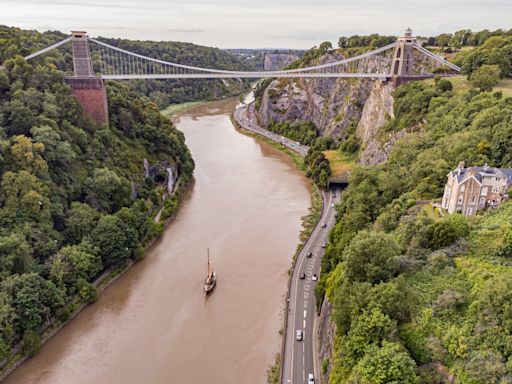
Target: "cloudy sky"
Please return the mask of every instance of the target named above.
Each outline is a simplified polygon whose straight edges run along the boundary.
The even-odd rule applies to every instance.
[[[340,35],[366,34],[375,32],[383,34],[399,34],[410,25],[417,35],[431,35],[467,28],[474,30],[504,28],[512,28],[512,0],[338,0],[142,0],[0,0],[0,24],[43,31],[49,29],[67,32],[74,29],[85,30],[92,36],[122,37],[136,39],[185,41],[224,48],[235,47],[275,47],[308,48],[326,40],[335,42]]]

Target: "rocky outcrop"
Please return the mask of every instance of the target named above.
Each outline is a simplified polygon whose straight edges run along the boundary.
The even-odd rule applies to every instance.
[[[380,164],[387,160],[388,155],[394,144],[406,134],[405,129],[397,132],[383,133],[381,129],[390,119],[394,117],[393,110],[394,100],[392,94],[394,88],[391,83],[377,81],[374,85],[370,95],[365,104],[357,127],[356,134],[361,141],[361,150],[359,162],[364,165],[373,165]]]
[[[334,348],[334,339],[336,331],[336,326],[332,319],[332,307],[326,297],[323,302],[318,322],[319,358],[322,368],[322,383],[328,383],[333,360]]]
[[[151,179],[154,183],[161,184],[165,184],[166,188],[166,192],[165,195],[171,195],[174,190],[175,183],[178,177],[176,165],[169,161],[160,161],[153,165],[151,165],[147,159],[144,159],[143,167],[144,169],[144,180]]]
[[[264,70],[268,71],[279,70],[284,68],[300,57],[296,54],[280,53],[269,53],[265,54],[264,61]]]
[[[309,120],[314,122],[318,129],[320,135],[333,137],[338,140],[345,139],[345,129],[354,121],[359,121],[364,105],[371,92],[374,80],[324,78],[312,79],[296,78],[294,79],[281,79],[275,80],[268,86],[263,95],[258,113],[259,122],[264,126],[268,126],[270,122],[295,121],[302,121]],[[336,53],[328,53],[310,65],[322,64],[342,60],[343,56]]]

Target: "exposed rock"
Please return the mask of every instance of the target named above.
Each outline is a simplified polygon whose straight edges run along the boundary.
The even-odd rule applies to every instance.
[[[171,195],[174,189],[175,183],[178,177],[177,168],[175,163],[166,160],[158,162],[152,166],[147,159],[144,159],[144,180],[149,179],[158,184],[166,184],[166,194]]]
[[[332,319],[332,307],[326,297],[323,302],[319,318],[318,328],[319,348],[319,359],[322,366],[324,361],[329,361],[326,372],[321,372],[322,378],[323,378],[322,382],[327,383],[329,382],[329,376],[331,371],[334,352],[334,339],[336,332],[336,326]]]
[[[379,164],[385,161],[390,150],[395,141],[404,136],[405,132],[399,132],[391,136],[388,141],[383,145],[378,141],[379,129],[383,127],[389,119],[394,118],[393,109],[394,100],[392,94],[394,88],[391,84],[380,81],[376,81],[369,97],[366,101],[356,132],[357,137],[361,140],[361,148],[360,163],[367,165],[372,165]]]
[[[263,126],[268,126],[271,121],[280,122],[287,120],[292,121],[302,121],[309,120],[314,122],[318,129],[320,135],[332,137],[336,139],[343,139],[346,127],[353,121],[359,121],[363,107],[373,87],[374,80],[323,78],[313,79],[298,78],[294,79],[282,79],[274,80],[265,90],[258,113],[258,119]],[[328,53],[311,65],[324,64],[344,59],[342,55],[335,53]]]
[[[275,70],[279,70],[284,68],[300,57],[296,54],[280,53],[266,53],[264,59],[264,70],[270,71]]]

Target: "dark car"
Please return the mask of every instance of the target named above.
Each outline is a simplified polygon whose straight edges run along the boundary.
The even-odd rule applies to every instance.
[[[300,277],[301,280],[305,279],[306,276],[304,272],[302,273],[301,273],[299,277]]]
[[[312,252],[308,252],[306,255],[307,258],[311,258],[312,256]]]
[[[322,228],[326,228],[327,224],[325,223],[323,223],[322,226]]]

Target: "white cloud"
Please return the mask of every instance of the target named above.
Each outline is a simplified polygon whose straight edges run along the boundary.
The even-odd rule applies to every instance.
[[[262,0],[246,2],[239,0],[146,0],[142,3],[138,0],[0,0],[0,23],[33,29],[57,29],[65,32],[75,29],[86,29],[91,36],[97,35],[138,39],[191,41],[195,43],[223,47],[281,47],[308,48],[326,40],[335,41],[342,35],[377,33],[388,34],[399,34],[407,27],[411,26],[416,34],[429,35],[466,28],[475,30],[482,29],[511,28],[512,0],[489,0],[485,2],[473,0],[433,0],[427,1],[407,0],[315,0]]]

